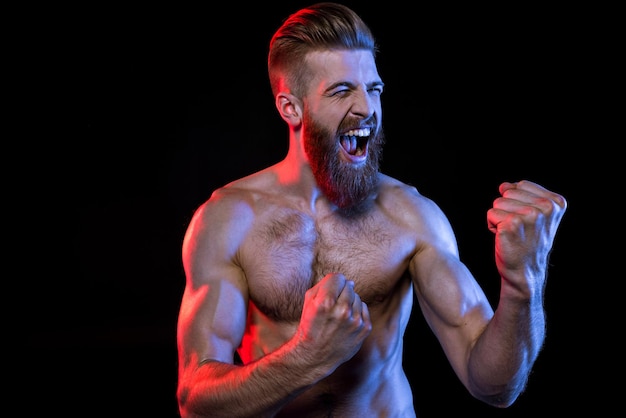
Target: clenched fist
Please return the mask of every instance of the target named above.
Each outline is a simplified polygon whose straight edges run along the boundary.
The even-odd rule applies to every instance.
[[[328,374],[357,353],[366,337],[370,334],[372,327],[368,307],[354,290],[354,282],[346,279],[342,273],[332,273],[326,275],[321,281],[306,292],[301,320],[296,334],[301,354],[315,358],[319,365],[323,367],[328,367]]]

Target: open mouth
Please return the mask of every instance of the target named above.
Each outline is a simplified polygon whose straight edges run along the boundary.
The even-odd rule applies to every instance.
[[[363,128],[361,129],[353,129],[340,136],[340,142],[342,147],[350,156],[357,157],[362,157],[366,156],[367,152],[367,145],[371,130],[370,128]]]

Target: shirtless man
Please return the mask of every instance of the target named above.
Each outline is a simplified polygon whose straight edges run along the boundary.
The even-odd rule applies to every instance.
[[[188,228],[182,248],[186,282],[178,323],[179,378],[177,396],[182,417],[415,417],[413,397],[402,363],[403,337],[413,306],[413,295],[460,381],[474,397],[496,407],[509,407],[521,393],[544,341],[545,325],[543,298],[549,254],[567,204],[564,197],[528,180],[501,183],[499,196],[487,214],[488,227],[495,235],[496,264],[501,277],[500,298],[494,311],[474,277],[461,261],[451,225],[438,206],[414,188],[378,171],[383,142],[381,96],[384,87],[375,62],[376,44],[369,29],[354,12],[338,4],[324,3],[303,9],[289,17],[271,39],[268,63],[270,80],[278,111],[289,127],[289,149],[283,161],[220,188],[196,212]]]

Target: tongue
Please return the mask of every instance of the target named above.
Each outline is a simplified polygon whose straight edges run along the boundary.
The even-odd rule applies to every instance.
[[[341,140],[341,144],[342,146],[348,153],[353,154],[355,153],[357,145],[357,142],[355,137],[343,137]]]

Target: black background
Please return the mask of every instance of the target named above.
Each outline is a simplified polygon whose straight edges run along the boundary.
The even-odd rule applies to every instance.
[[[176,416],[176,320],[184,283],[180,257],[183,234],[194,210],[218,186],[281,160],[287,149],[287,129],[275,110],[266,73],[267,44],[273,32],[288,14],[309,3],[296,1],[258,5],[224,4],[189,9],[179,6],[118,8],[90,6],[56,27],[57,42],[48,42],[54,56],[58,45],[63,79],[70,83],[73,102],[64,115],[77,139],[58,158],[59,199],[58,232],[70,241],[60,260],[61,273],[40,280],[34,301],[41,310],[27,339],[34,368],[28,378],[47,395],[25,409],[41,408],[68,416]],[[382,170],[411,184],[436,201],[448,215],[456,232],[462,257],[496,303],[499,281],[493,260],[493,238],[486,226],[486,214],[501,182],[528,178],[567,196],[570,205],[556,240],[546,292],[548,336],[525,393],[508,410],[493,409],[471,398],[457,380],[417,309],[406,333],[405,366],[414,390],[416,410],[421,418],[451,416],[461,412],[483,417],[523,417],[549,410],[565,414],[601,409],[599,369],[599,332],[590,315],[598,301],[587,288],[589,239],[594,234],[590,220],[589,173],[597,170],[596,151],[604,153],[595,119],[598,69],[589,63],[600,58],[591,36],[593,19],[582,10],[567,10],[520,4],[481,9],[473,5],[410,6],[348,2],[369,23],[379,42],[378,70],[386,84],[382,102],[387,142]]]

